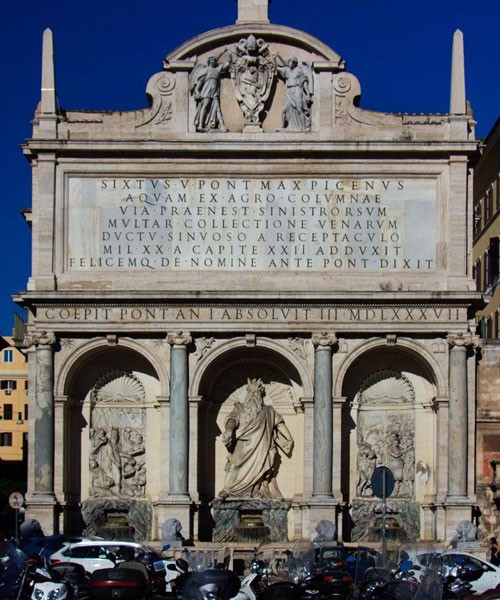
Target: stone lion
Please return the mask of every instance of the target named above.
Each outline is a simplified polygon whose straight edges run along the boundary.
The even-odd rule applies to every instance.
[[[318,534],[313,540],[313,542],[329,542],[335,540],[336,532],[336,528],[335,524],[328,520],[323,519],[318,522],[315,529]]]
[[[165,543],[182,542],[183,538],[181,534],[182,524],[176,518],[172,518],[165,521],[162,526],[162,541],[165,545]]]
[[[455,548],[458,543],[469,542],[476,542],[478,528],[475,524],[469,521],[463,519],[458,525],[454,536],[451,541],[451,545]]]

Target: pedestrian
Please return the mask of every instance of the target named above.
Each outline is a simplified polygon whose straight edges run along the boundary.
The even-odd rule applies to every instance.
[[[500,565],[500,547],[498,544],[496,537],[491,537],[490,540],[490,561],[493,565],[497,566]]]

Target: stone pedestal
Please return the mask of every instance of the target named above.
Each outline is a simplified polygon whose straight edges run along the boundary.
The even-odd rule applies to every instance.
[[[215,524],[213,536],[213,542],[248,542],[250,539],[243,539],[242,530],[245,526],[245,519],[248,515],[261,516],[263,527],[259,527],[261,531],[263,539],[252,539],[251,542],[288,542],[288,512],[291,507],[291,503],[284,500],[237,499],[229,501],[215,500],[212,505]]]
[[[110,539],[132,539],[142,542],[151,538],[151,521],[152,509],[151,502],[135,500],[104,499],[100,500],[88,500],[82,503],[82,516],[86,524],[84,535],[94,535]]]
[[[386,505],[386,540],[396,542],[413,542],[420,538],[420,504],[411,500],[387,500]],[[351,534],[352,541],[366,540],[372,542],[380,542],[382,538],[383,503],[379,498],[358,500],[353,501],[352,516],[355,525]]]
[[[307,526],[303,528],[303,531],[309,531],[311,536],[315,531],[316,526],[320,520],[328,520],[335,524],[338,532],[338,501],[333,498],[318,497],[314,497],[308,502],[309,514],[309,522]],[[303,537],[309,537],[304,534],[303,532]]]
[[[183,536],[187,538],[193,538],[192,518],[193,506],[190,499],[181,496],[177,498],[171,497],[160,502],[153,503],[153,540],[162,540],[162,525],[168,519],[176,518],[181,523]]]

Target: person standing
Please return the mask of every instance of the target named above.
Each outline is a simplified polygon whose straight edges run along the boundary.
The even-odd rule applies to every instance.
[[[498,544],[496,537],[491,537],[490,540],[490,561],[493,565],[497,566],[500,565],[500,547]]]

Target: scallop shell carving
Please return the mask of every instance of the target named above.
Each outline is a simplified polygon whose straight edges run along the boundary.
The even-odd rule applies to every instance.
[[[409,380],[402,373],[394,371],[384,370],[372,373],[363,383],[360,392],[360,402],[367,404],[380,404],[413,403],[415,399],[415,394],[413,386]]]
[[[105,403],[120,402],[142,403],[145,398],[145,391],[143,386],[139,379],[131,373],[123,371],[110,371],[102,376],[95,384],[92,394],[95,401]]]

